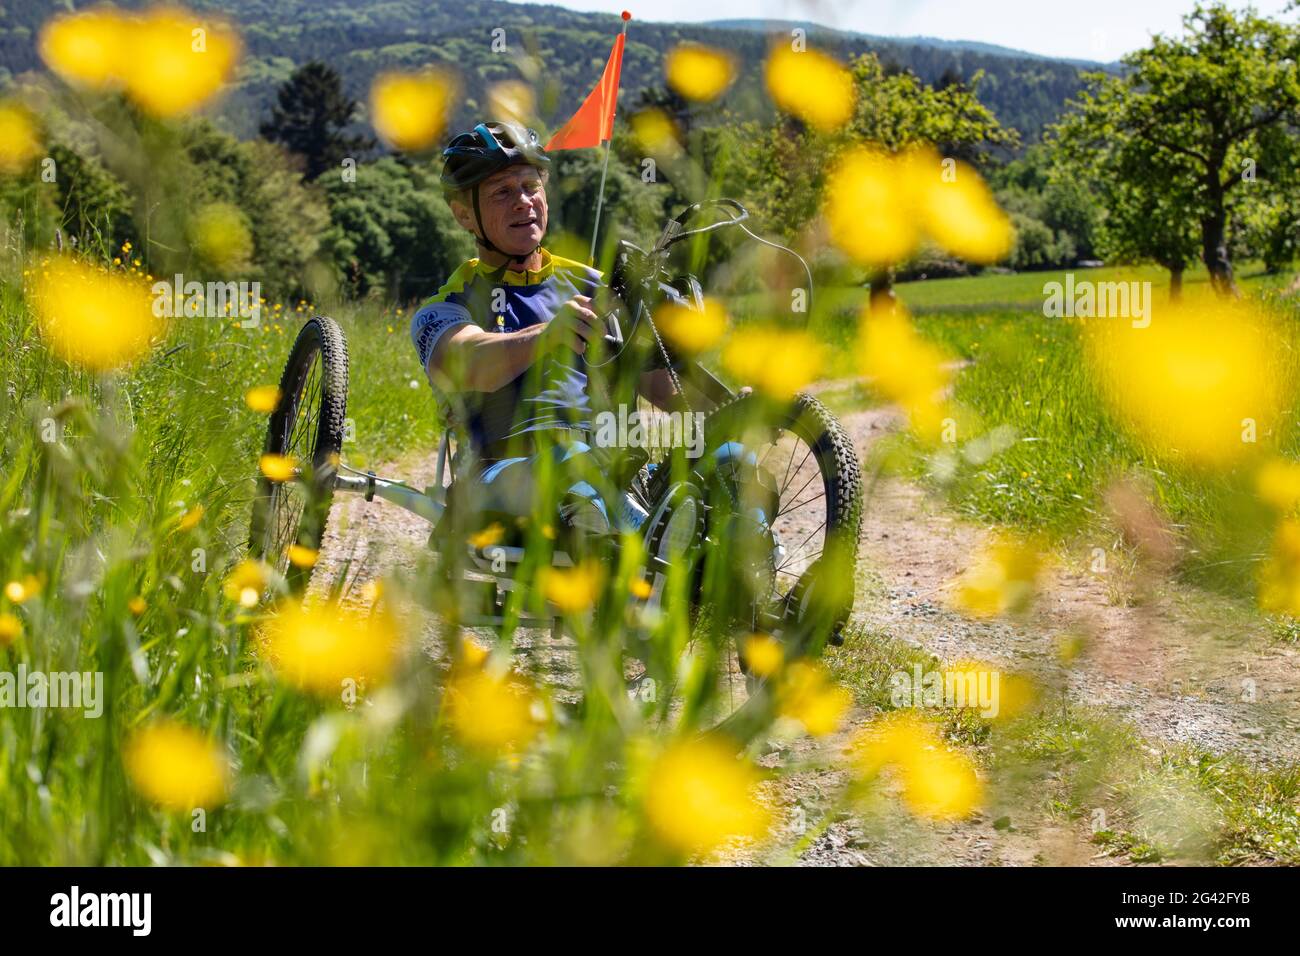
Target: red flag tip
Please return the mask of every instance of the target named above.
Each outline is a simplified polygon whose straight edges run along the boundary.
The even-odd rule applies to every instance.
[[[633,18],[630,12],[626,10],[623,10],[621,16],[624,21],[629,21]]]

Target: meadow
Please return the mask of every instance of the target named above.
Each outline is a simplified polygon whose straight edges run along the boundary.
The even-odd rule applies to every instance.
[[[888,405],[904,414],[864,464],[926,485],[948,508],[995,533],[943,589],[952,626],[1028,627],[1048,552],[1098,543],[1291,620],[1300,615],[1300,439],[1294,418],[1296,305],[1253,265],[1241,269],[1244,299],[1211,295],[1202,272],[1187,274],[1184,306],[1169,308],[1158,270],[1076,270],[1077,279],[1151,281],[1160,321],[1130,336],[1125,322],[1047,318],[1042,287],[1063,273],[1001,271],[898,285],[899,307],[869,303],[865,279],[936,253],[949,268],[1010,262],[1022,233],[980,172],[879,124],[895,106],[975,118],[931,137],[960,146],[1010,141],[968,88],[937,92],[868,58],[852,66],[772,47],[760,96],[799,124],[682,130],[656,105],[641,110],[621,135],[609,206],[657,232],[664,211],[735,188],[826,277],[807,325],[786,320],[798,298],[762,258],[705,274],[718,298],[660,314],[664,338],[755,393],[725,407],[719,434],[757,437],[804,428],[840,529],[851,529],[786,597],[777,596],[772,474],[699,465],[719,507],[687,524],[684,550],[669,527],[661,594],[640,534],[582,535],[554,520],[559,478],[542,465],[539,506],[510,528],[453,509],[436,567],[427,552],[338,600],[347,567],[295,533],[261,552],[247,543],[256,489],[310,486],[332,458],[262,453],[268,424],[297,413],[299,394],[280,394],[280,372],[300,327],[318,310],[339,320],[351,359],[342,459],[352,467],[401,470],[434,450],[442,423],[409,339],[410,287],[468,245],[442,195],[436,163],[456,78],[403,65],[376,76],[365,116],[386,155],[333,173],[342,138],[296,151],[266,140],[235,141],[201,113],[234,81],[242,45],[234,26],[162,8],[59,14],[42,31],[38,55],[49,70],[0,101],[0,371],[0,864],[677,864],[722,859],[740,847],[782,864],[830,827],[890,799],[920,825],[977,825],[1008,784],[1021,787],[1016,815],[1050,813],[1034,784],[1082,775],[1089,796],[1052,793],[1071,822],[1136,766],[1157,791],[1173,774],[1195,776],[1199,806],[1231,793],[1192,859],[1296,859],[1295,778],[1196,750],[1161,757],[1132,731],[1082,713],[1060,688],[1019,675],[996,721],[947,704],[925,711],[883,700],[882,679],[893,667],[931,657],[857,621],[823,661],[824,609],[844,619],[878,596],[876,576],[856,561],[859,487],[850,442],[810,404],[786,427],[795,394],[811,386],[843,415]],[[498,642],[469,633],[457,555],[487,548],[518,533],[522,561]],[[161,319],[152,273],[224,282],[265,275],[268,291],[255,326],[228,315]],[[728,53],[690,45],[667,57],[669,83],[693,104],[717,101],[736,76]],[[572,686],[560,686],[514,621],[523,610],[561,618]],[[319,63],[290,83],[312,106],[352,119],[336,75]],[[806,822],[781,787],[807,769],[827,773],[825,812]],[[536,101],[530,78],[492,88],[528,122]],[[639,178],[627,152],[658,157],[670,183]],[[956,680],[1001,669],[978,661],[932,661]],[[1164,850],[1083,831],[1140,862]],[[689,247],[699,263],[721,249],[702,231]],[[54,685],[79,688],[84,706],[56,706]],[[313,589],[294,593],[295,571],[319,564]],[[578,560],[551,566],[559,538]],[[725,722],[746,695],[744,721]]]

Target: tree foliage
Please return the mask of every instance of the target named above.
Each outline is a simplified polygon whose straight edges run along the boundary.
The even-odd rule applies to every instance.
[[[302,160],[304,179],[314,180],[327,170],[337,170],[344,158],[357,159],[374,148],[374,141],[368,137],[345,132],[354,120],[358,107],[358,102],[344,95],[340,76],[336,70],[319,61],[311,61],[298,68],[277,92],[277,101],[268,120],[261,124],[260,132],[267,140],[284,145],[288,151]]]
[[[1184,20],[1184,33],[1177,37],[1156,36],[1149,47],[1124,57],[1124,76],[1091,75],[1090,86],[1051,135],[1066,175],[1087,175],[1103,183],[1112,225],[1106,226],[1118,248],[1155,261],[1181,258],[1189,225],[1196,229],[1200,256],[1219,291],[1235,291],[1229,248],[1229,225],[1233,213],[1275,190],[1264,169],[1252,178],[1245,171],[1258,168],[1270,138],[1279,130],[1300,124],[1300,28],[1247,11],[1237,12],[1219,3],[1196,7]]]

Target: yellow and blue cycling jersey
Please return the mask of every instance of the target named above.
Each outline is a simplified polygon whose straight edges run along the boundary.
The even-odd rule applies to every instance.
[[[416,311],[411,324],[412,340],[423,368],[441,337],[456,328],[470,324],[488,332],[513,332],[550,321],[564,302],[578,294],[592,296],[602,283],[601,272],[583,263],[555,256],[543,248],[541,268],[535,271],[501,271],[473,258],[463,264],[432,297]],[[563,357],[547,356],[538,370],[529,369],[497,391],[488,393],[467,392],[457,397],[464,417],[460,424],[480,459],[492,460],[503,456],[507,441],[531,431],[557,428],[590,430],[590,408],[585,360],[579,355],[567,351]]]

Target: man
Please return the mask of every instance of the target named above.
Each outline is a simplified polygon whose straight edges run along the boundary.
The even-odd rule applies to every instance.
[[[450,405],[474,461],[470,478],[478,494],[474,507],[521,516],[530,513],[539,452],[534,448],[541,432],[549,432],[551,454],[569,476],[590,467],[591,406],[586,359],[589,347],[604,340],[605,323],[592,307],[602,274],[585,264],[555,256],[541,246],[548,222],[546,187],[551,162],[533,130],[506,123],[485,123],[454,137],[444,152],[443,188],[457,222],[474,236],[480,254],[462,265],[412,317],[411,336],[432,386]],[[567,486],[560,514],[568,524],[594,531],[640,527],[646,516],[644,503],[625,495],[610,508],[590,483],[576,480]],[[640,390],[653,402],[666,408],[673,395],[670,377],[662,370],[642,377]]]

